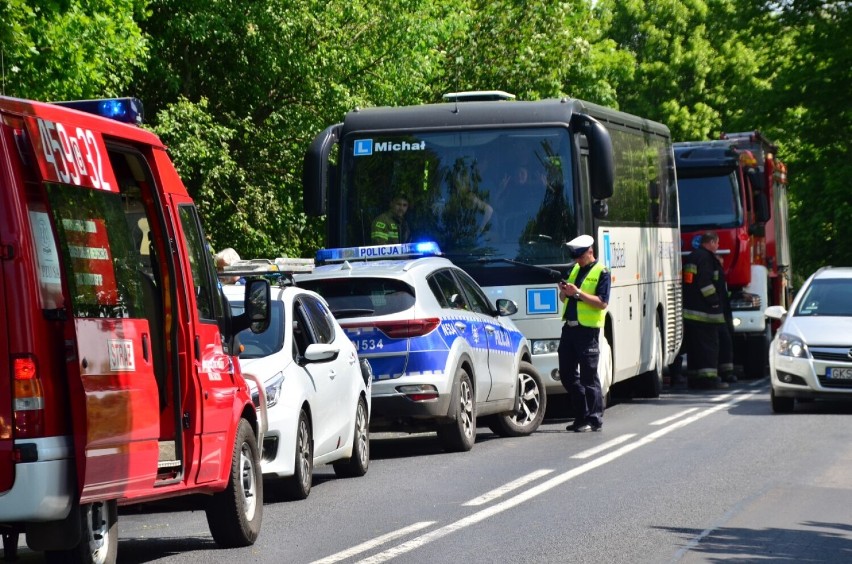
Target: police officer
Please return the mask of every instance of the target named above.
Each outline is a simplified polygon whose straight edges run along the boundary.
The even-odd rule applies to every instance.
[[[595,259],[593,247],[594,239],[588,235],[582,235],[567,243],[571,255],[576,261],[566,281],[560,283],[560,297],[564,302],[563,318],[564,322],[558,350],[559,370],[562,384],[570,396],[575,418],[574,423],[568,426],[567,430],[577,432],[601,431],[603,423],[603,397],[597,370],[600,356],[599,337],[605,318],[605,311],[609,298],[611,280],[609,271]]]
[[[388,244],[407,243],[410,238],[410,230],[407,222],[404,216],[407,212],[409,207],[409,199],[407,195],[402,193],[398,193],[391,200],[389,204],[389,209],[375,218],[372,224],[371,231],[371,239],[373,244],[380,245]]]
[[[727,388],[728,384],[720,380],[718,373],[719,357],[719,336],[726,324],[723,300],[727,297],[720,295],[719,289],[724,287],[724,273],[720,262],[715,255],[719,245],[718,235],[714,232],[708,231],[700,236],[699,244],[686,259],[683,265],[683,315],[687,357],[688,381],[689,387],[707,389],[718,389]]]

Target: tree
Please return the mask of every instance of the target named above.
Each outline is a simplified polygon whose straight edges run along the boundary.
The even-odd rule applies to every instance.
[[[143,68],[147,57],[147,44],[138,24],[145,16],[146,0],[76,0],[54,1],[0,0],[0,43],[2,47],[3,91],[6,95],[43,100],[77,99],[123,95],[135,72]]]

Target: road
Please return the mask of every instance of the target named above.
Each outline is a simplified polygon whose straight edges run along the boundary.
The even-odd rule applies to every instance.
[[[607,409],[603,433],[566,433],[567,419],[549,418],[536,434],[523,438],[498,438],[483,428],[471,453],[443,454],[434,436],[374,435],[371,466],[365,478],[337,479],[330,467],[317,468],[311,497],[301,502],[282,501],[273,481],[266,484],[263,531],[255,546],[234,550],[218,550],[210,537],[203,511],[165,512],[162,507],[121,510],[119,562],[245,562],[433,562],[450,560],[477,562],[784,562],[852,562],[852,404],[821,402],[798,405],[794,415],[774,415],[770,410],[767,379],[739,383],[724,391],[667,391],[657,400],[623,400]]]

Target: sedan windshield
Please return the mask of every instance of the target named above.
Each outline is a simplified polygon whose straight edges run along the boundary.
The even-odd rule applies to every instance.
[[[795,316],[852,316],[852,280],[844,279],[815,279],[808,287],[798,304]]]

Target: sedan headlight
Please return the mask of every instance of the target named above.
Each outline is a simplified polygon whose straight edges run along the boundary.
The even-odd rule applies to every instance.
[[[265,390],[267,409],[277,404],[280,398],[284,379],[284,372],[280,372],[265,382]],[[252,393],[252,400],[256,407],[259,403],[259,394],[255,389]]]
[[[780,333],[777,340],[776,348],[778,353],[783,356],[787,356],[799,358],[809,358],[809,354],[805,343],[799,338],[786,333]]]
[[[539,340],[531,340],[532,355],[548,354],[557,352],[559,344],[559,339],[541,339]]]

